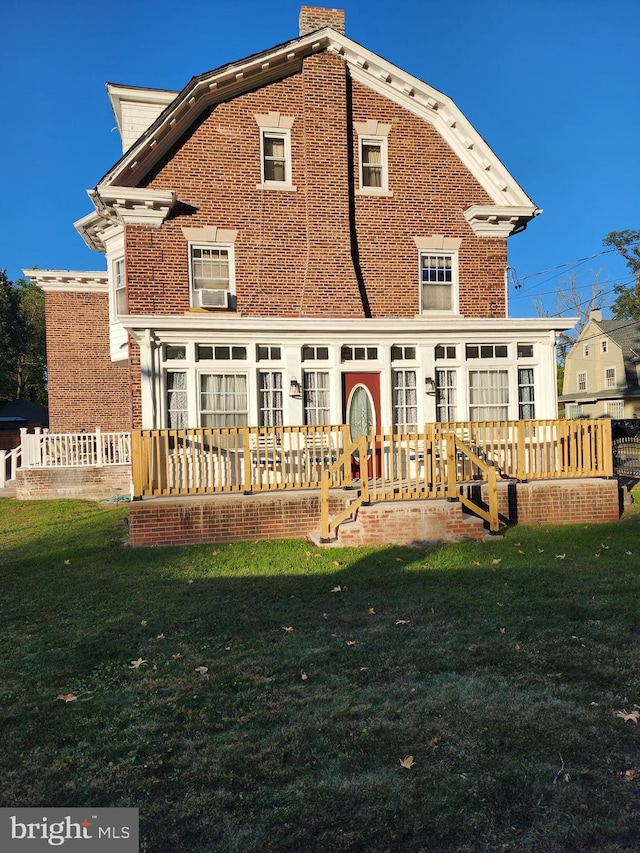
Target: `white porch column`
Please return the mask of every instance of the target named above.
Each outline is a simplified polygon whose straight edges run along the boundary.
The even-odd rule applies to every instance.
[[[137,337],[140,348],[141,378],[141,395],[142,429],[151,429],[159,427],[158,399],[160,378],[157,363],[158,344],[154,334],[148,328],[141,337]]]

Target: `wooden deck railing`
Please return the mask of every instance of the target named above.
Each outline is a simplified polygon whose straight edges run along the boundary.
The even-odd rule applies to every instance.
[[[348,426],[317,425],[307,426],[203,428],[178,430],[137,430],[132,433],[132,442],[134,497],[248,492],[319,488],[323,471],[334,462],[348,441]],[[349,485],[351,476],[348,470],[339,485]]]
[[[455,481],[490,480],[492,468],[498,476],[522,480],[612,476],[611,421],[604,419],[567,421],[468,422],[426,424],[422,432],[407,434],[384,432],[366,437],[368,499],[372,501],[426,499],[448,496],[455,464]],[[180,430],[138,430],[132,432],[133,497],[320,488],[324,470],[331,471],[328,479],[330,487],[351,485],[354,466],[336,463],[350,446],[349,431],[346,425],[318,426],[200,428]],[[456,452],[451,454],[452,436],[456,439]]]

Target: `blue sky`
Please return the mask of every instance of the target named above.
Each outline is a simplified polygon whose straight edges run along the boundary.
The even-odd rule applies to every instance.
[[[602,239],[610,230],[640,229],[640,171],[638,167],[640,83],[637,42],[640,25],[639,0],[531,0],[525,3],[482,3],[477,0],[386,2],[379,0],[336,0],[329,4],[346,9],[346,35],[450,96],[544,213],[510,241],[510,260],[520,287],[510,286],[510,313],[514,316],[535,316],[532,298],[541,294],[550,313],[556,312],[554,291],[574,272],[587,294],[595,272],[610,285],[630,278],[623,261],[614,254],[602,254]],[[104,85],[109,82],[180,90],[192,76],[298,36],[299,0],[223,2],[216,0],[113,0],[108,4],[91,4],[83,0],[0,0],[0,96],[4,119],[0,142],[0,182],[4,199],[0,226],[0,265],[14,281],[24,268],[104,270],[104,258],[88,249],[71,224],[92,209],[86,193],[121,155],[120,141]]]

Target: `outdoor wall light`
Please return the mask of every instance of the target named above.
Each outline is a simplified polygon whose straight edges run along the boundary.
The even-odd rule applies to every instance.
[[[425,390],[427,394],[434,394],[436,389],[435,380],[431,377],[425,377]]]
[[[302,387],[300,383],[296,378],[292,378],[290,382],[290,396],[294,398],[302,398]]]

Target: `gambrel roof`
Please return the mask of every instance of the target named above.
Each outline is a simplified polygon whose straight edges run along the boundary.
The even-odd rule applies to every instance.
[[[506,237],[541,212],[450,98],[330,27],[324,27],[259,53],[196,76],[174,97],[165,90],[150,90],[149,104],[154,104],[157,117],[89,193],[97,211],[123,221],[161,224],[176,201],[172,193],[138,188],[143,179],[205,110],[218,103],[299,72],[305,57],[326,50],[344,59],[354,80],[396,103],[433,126],[486,192],[493,203],[471,205],[463,214],[477,235]],[[101,249],[99,232],[103,225],[91,214],[75,224],[91,248]],[[121,102],[127,95],[127,88],[111,85],[110,92],[119,126],[122,131]],[[137,94],[146,90],[130,89]]]

